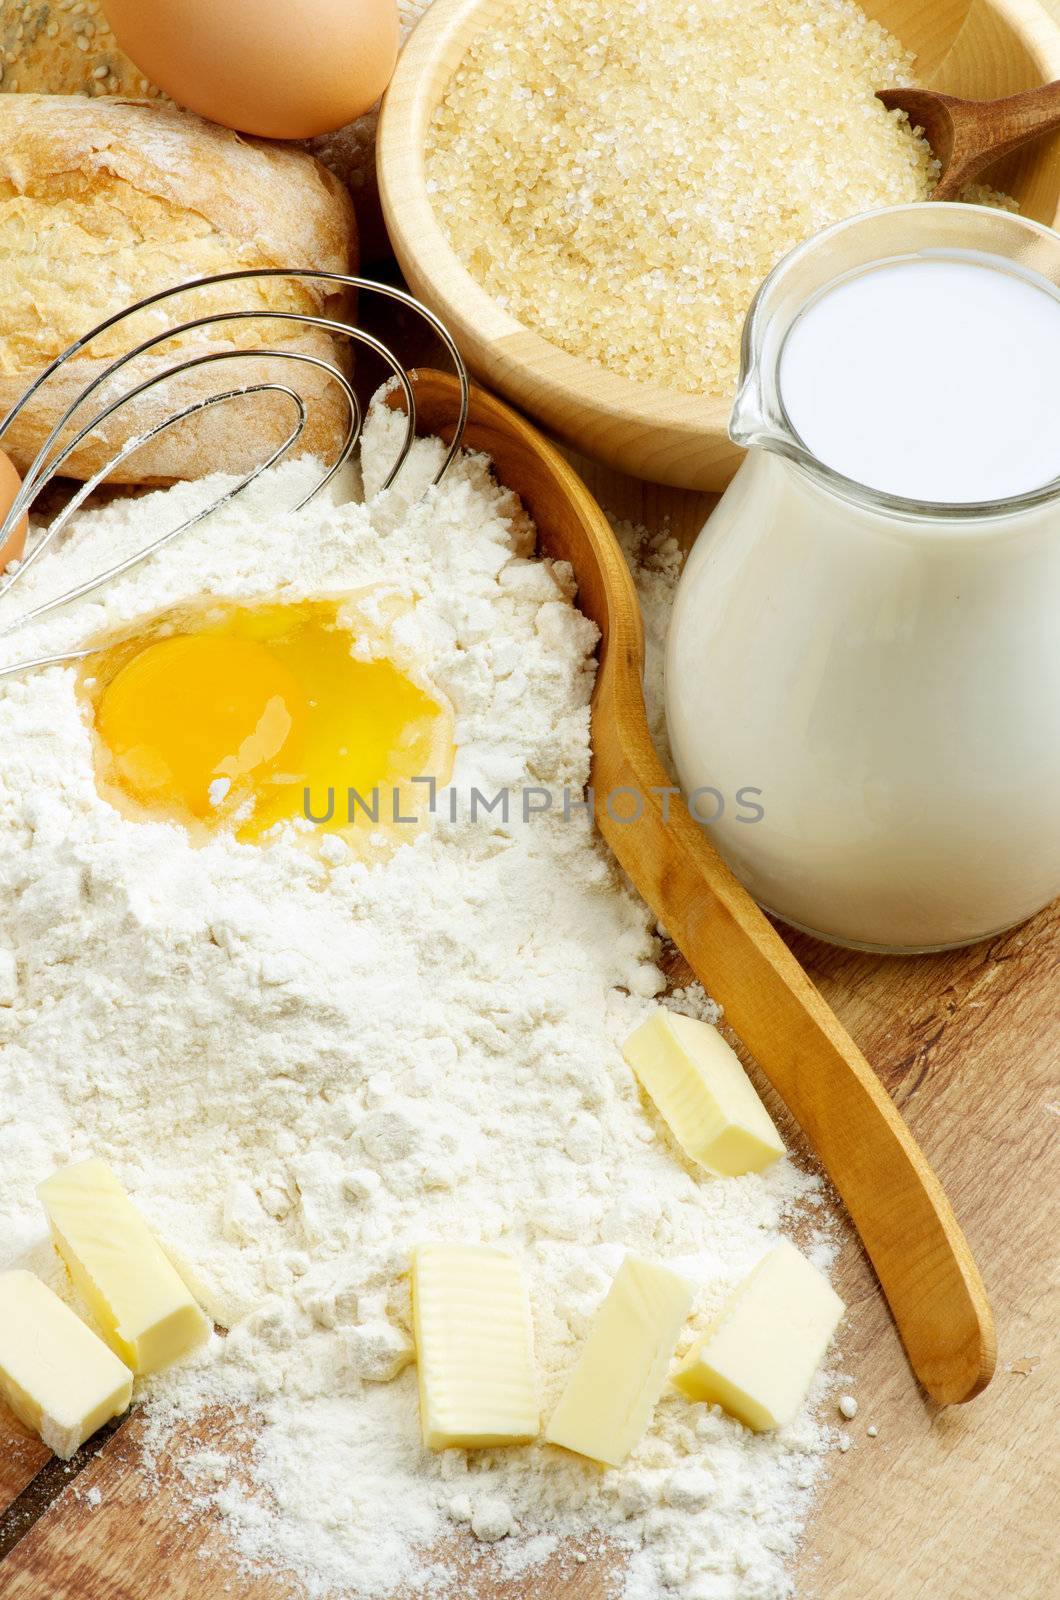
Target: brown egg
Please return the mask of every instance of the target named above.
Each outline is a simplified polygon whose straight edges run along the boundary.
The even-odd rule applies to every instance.
[[[0,523],[6,517],[21,487],[21,478],[6,454],[0,451]],[[27,519],[24,515],[18,525],[6,539],[0,537],[0,574],[9,562],[22,558],[28,524]]]
[[[397,0],[243,0],[104,0],[103,9],[122,49],[151,81],[180,103],[210,119],[240,131],[280,139],[299,139],[334,131],[371,108],[386,87],[396,62],[399,33]]]

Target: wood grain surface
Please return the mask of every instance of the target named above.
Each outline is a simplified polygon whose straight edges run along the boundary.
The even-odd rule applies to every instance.
[[[1043,1600],[1060,1593],[1057,1428],[1060,1292],[1057,1281],[1057,1199],[1060,1192],[1060,910],[1055,905],[1031,923],[987,944],[944,956],[900,959],[854,955],[795,938],[793,947],[870,1054],[946,1187],[984,1274],[998,1322],[998,1374],[986,1393],[966,1408],[937,1409],[907,1381],[897,1341],[860,1251],[851,1242],[843,1252],[837,1287],[854,1309],[844,1355],[856,1378],[861,1410],[850,1428],[853,1448],[839,1462],[819,1505],[802,1565],[803,1594],[834,1600]],[[875,1440],[864,1433],[870,1423],[880,1430]]]
[[[40,1470],[51,1458],[51,1452],[16,1419],[4,1405],[0,1404],[0,1509],[4,1508],[30,1483]]]

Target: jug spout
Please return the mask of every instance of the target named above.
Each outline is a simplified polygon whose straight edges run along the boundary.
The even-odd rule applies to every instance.
[[[729,436],[733,443],[745,449],[755,447],[782,453],[789,452],[795,441],[772,412],[759,379],[759,368],[751,368],[744,376],[739,386],[729,421]]]
[[[752,368],[743,378],[738,389],[729,422],[729,436],[733,443],[744,448],[755,446],[769,447],[769,437],[772,431],[765,413],[756,369]]]
[[[786,331],[798,309],[785,294],[787,257],[778,265],[760,287],[748,312],[742,335],[740,368],[736,394],[729,421],[729,436],[734,444],[744,449],[759,448],[787,455],[800,443],[792,436],[779,394],[778,375],[780,353]]]

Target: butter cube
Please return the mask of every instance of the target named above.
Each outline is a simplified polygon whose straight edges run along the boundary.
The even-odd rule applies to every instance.
[[[627,1040],[622,1048],[624,1056],[688,1157],[714,1173],[731,1177],[763,1169],[786,1152],[776,1128],[734,1051],[712,1025],[659,1007]]]
[[[137,1375],[155,1371],[206,1340],[211,1330],[209,1322],[109,1167],[102,1160],[90,1159],[58,1171],[38,1187],[55,1242],[77,1288],[114,1353]]]
[[[627,1255],[600,1307],[580,1357],[545,1431],[547,1441],[613,1466],[619,1466],[645,1432],[665,1382],[669,1362],[691,1305],[695,1289],[688,1281],[666,1267],[633,1255]]]
[[[846,1307],[823,1275],[786,1239],[769,1252],[732,1294],[702,1341],[689,1353],[673,1378],[676,1385],[693,1399],[717,1403],[755,1432],[784,1427],[796,1414]]]
[[[531,1309],[521,1263],[508,1253],[488,1246],[427,1243],[415,1247],[412,1266],[412,1305],[418,1368],[422,1434],[426,1448],[440,1450],[455,1446],[473,1448],[527,1442],[539,1434],[540,1412],[534,1365]]]
[[[104,1423],[125,1411],[131,1400],[132,1374],[105,1345],[45,1284],[24,1269],[0,1273],[0,1387],[12,1410],[57,1455],[66,1460]]]

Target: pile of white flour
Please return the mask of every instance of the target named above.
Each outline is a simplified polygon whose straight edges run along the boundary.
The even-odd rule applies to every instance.
[[[304,1595],[447,1591],[438,1546],[456,1532],[513,1574],[551,1556],[563,1540],[618,1547],[628,1600],[777,1600],[790,1594],[792,1554],[828,1441],[809,1411],[780,1435],[759,1437],[671,1389],[625,1468],[608,1471],[545,1445],[433,1456],[421,1448],[405,1271],[417,1239],[496,1242],[517,1252],[529,1271],[544,1412],[552,1406],[626,1249],[668,1261],[701,1283],[700,1322],[819,1186],[786,1160],[765,1175],[714,1181],[689,1165],[640,1095],[618,1047],[663,986],[651,919],[582,815],[448,821],[445,809],[412,844],[368,867],[334,837],[321,855],[289,835],[264,849],[219,836],[196,848],[176,825],[126,821],[98,796],[72,669],[56,668],[0,683],[0,1261],[56,1274],[33,1187],[57,1165],[93,1153],[111,1162],[227,1336],[142,1388],[156,1440],[204,1406],[245,1406],[259,1427],[248,1478],[217,1450],[197,1449],[183,1463],[189,1501],[220,1507],[238,1557],[287,1569]],[[430,440],[418,445],[401,489],[368,504],[320,502],[289,516],[312,465],[293,463],[107,590],[0,644],[0,662],[52,652],[194,595],[302,597],[384,583],[416,602],[397,626],[397,643],[451,699],[457,715],[455,789],[586,784],[595,629],[573,608],[570,571],[532,558],[532,528],[478,458],[459,463],[439,490],[415,501],[441,454]],[[5,602],[4,617],[141,545],[211,488],[185,485],[82,515],[61,557],[47,556]],[[394,419],[373,417],[363,465],[370,490],[392,458]],[[711,1015],[700,993],[680,1002]]]

